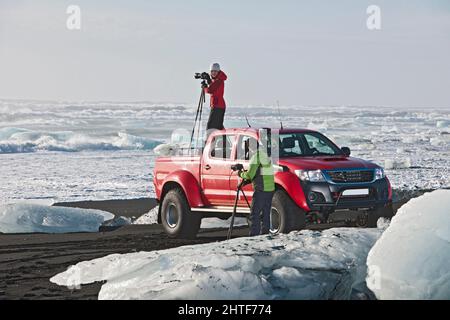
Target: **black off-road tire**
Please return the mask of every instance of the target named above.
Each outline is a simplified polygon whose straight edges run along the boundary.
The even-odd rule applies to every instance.
[[[279,227],[277,233],[288,233],[292,231],[304,229],[306,225],[306,213],[302,209],[298,207],[284,190],[276,190],[272,202],[272,216],[274,213],[274,209],[279,215]]]
[[[161,204],[161,220],[164,230],[171,238],[188,239],[195,239],[200,228],[201,222],[201,215],[196,213],[192,213],[189,205],[183,190],[178,187],[167,192]]]

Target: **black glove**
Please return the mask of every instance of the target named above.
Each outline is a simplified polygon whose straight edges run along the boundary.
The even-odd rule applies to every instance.
[[[208,88],[208,84],[204,81],[203,81],[201,86],[202,86],[203,89]]]
[[[243,179],[242,184],[242,186],[244,186],[248,185],[252,183],[251,180]]]

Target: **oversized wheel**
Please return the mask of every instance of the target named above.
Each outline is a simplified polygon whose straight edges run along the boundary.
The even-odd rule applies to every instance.
[[[166,233],[172,238],[191,239],[195,239],[200,228],[201,220],[201,215],[192,212],[182,189],[177,188],[169,191],[164,198],[161,205],[161,222]]]
[[[300,230],[305,228],[306,222],[306,214],[302,209],[298,207],[284,190],[277,190],[274,195],[272,202],[271,218],[271,222],[270,231],[272,234],[283,233],[288,233],[295,230]]]

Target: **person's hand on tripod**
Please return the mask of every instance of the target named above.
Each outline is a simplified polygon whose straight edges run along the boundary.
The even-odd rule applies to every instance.
[[[238,176],[242,179],[241,184],[243,186],[245,186],[251,183],[251,181],[244,177],[243,174],[244,173],[248,171],[244,170],[241,170],[238,172]]]
[[[243,187],[248,185],[252,183],[250,180],[244,179],[242,181],[242,185]]]

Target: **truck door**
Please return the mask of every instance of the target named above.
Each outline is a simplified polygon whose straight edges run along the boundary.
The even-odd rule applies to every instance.
[[[243,164],[246,171],[249,167],[249,161],[252,156],[249,151],[248,144],[253,143],[257,144],[257,140],[254,136],[246,135],[239,135],[236,150],[236,160],[233,162]],[[236,194],[237,187],[241,180],[237,175],[237,173],[232,173],[230,176],[230,189],[233,196],[232,197],[233,201]],[[245,194],[249,202],[251,203],[253,195],[253,188],[250,183],[243,188]],[[244,198],[241,193],[238,203],[238,207],[247,207],[247,205]]]
[[[231,134],[223,135],[220,134],[213,137],[203,156],[201,174],[202,188],[204,192],[204,195],[209,204],[215,206],[227,206],[231,205],[234,198],[231,193],[229,183],[230,172],[232,172],[231,167],[234,163],[234,160],[232,156],[234,148],[236,136]]]

